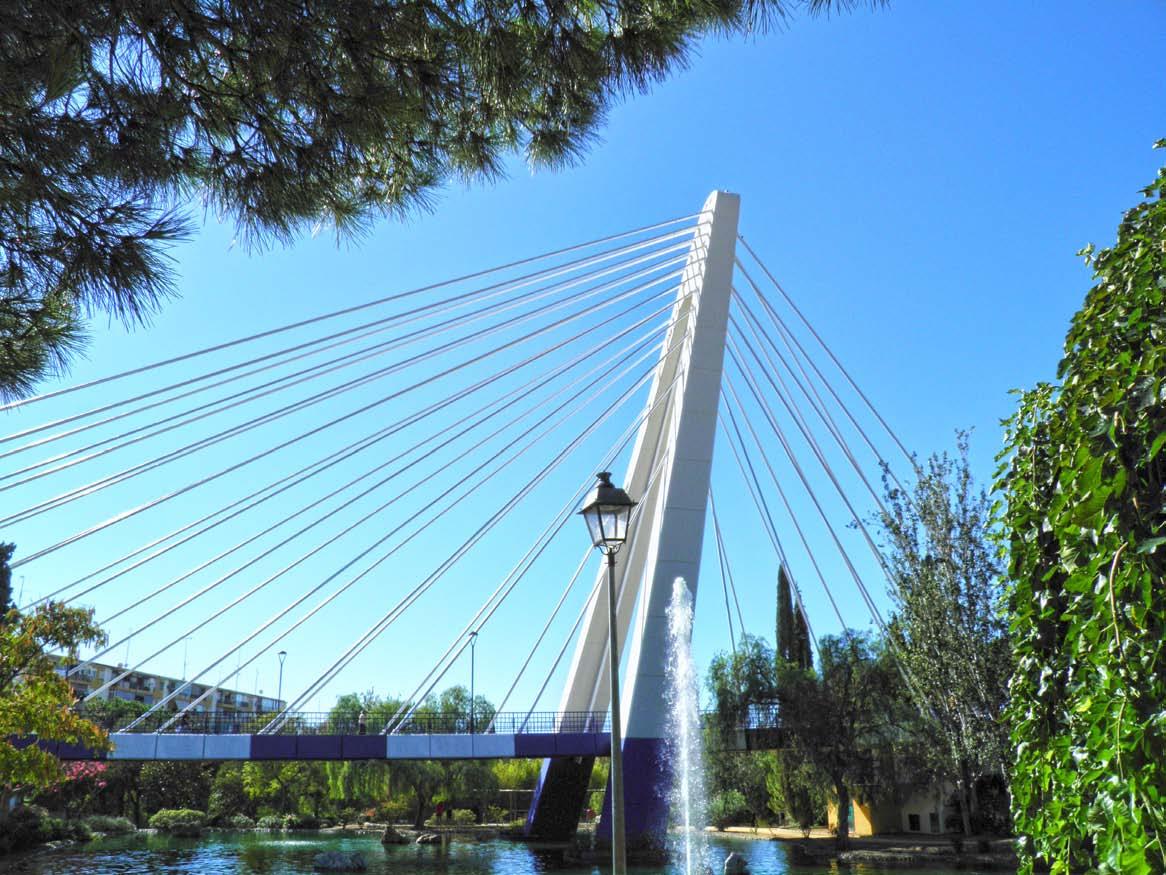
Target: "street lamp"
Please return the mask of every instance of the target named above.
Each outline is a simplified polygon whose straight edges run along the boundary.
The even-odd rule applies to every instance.
[[[636,504],[625,491],[611,484],[610,472],[600,472],[597,476],[598,482],[580,512],[588,526],[593,544],[607,557],[608,578],[609,664],[611,699],[611,745],[610,764],[612,799],[612,861],[614,875],[626,875],[626,862],[622,754],[622,738],[619,687],[619,656],[616,623],[615,568],[615,555],[627,539],[631,510]]]
[[[284,650],[278,651],[279,667],[279,674],[277,694],[277,708],[282,708],[282,681],[284,665],[287,656],[287,652]]]
[[[471,652],[470,701],[470,735],[474,734],[475,728],[475,650],[478,631],[474,630],[469,633]]]

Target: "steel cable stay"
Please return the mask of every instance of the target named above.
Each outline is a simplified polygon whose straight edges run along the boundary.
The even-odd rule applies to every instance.
[[[751,483],[726,427],[726,434],[742,474],[746,479],[752,494],[755,485],[759,494],[761,486],[751,459],[748,455],[748,447],[737,423],[737,419],[733,411],[733,403],[739,409],[762,456],[778,494],[828,600],[841,626],[845,628],[845,622],[831,589],[804,532],[780,482],[776,477],[764,449],[744,412],[730,379],[726,375],[726,387],[730,395],[725,398],[725,408],[752,476]],[[778,551],[780,559],[787,572],[796,597],[801,600],[800,587],[786,556],[780,548],[780,543],[775,540],[775,547]],[[764,501],[758,502],[756,493],[754,499],[760,513]],[[775,527],[769,518],[769,526],[775,530],[771,537],[776,538]],[[769,507],[765,504],[765,515]],[[807,627],[810,619],[806,615]]]
[[[390,553],[380,558],[364,571],[339,590],[325,598],[300,618],[288,628],[279,633],[277,636],[262,647],[242,665],[246,667],[267,652],[289,634],[304,623],[325,606],[337,597],[346,589],[357,582],[385,561],[402,545],[398,545],[398,548],[394,548]],[[177,714],[157,729],[160,732],[170,727],[175,722],[180,719],[182,714],[188,713],[190,709],[196,706],[217,690],[221,688],[222,684],[227,682],[235,674],[229,674],[224,677],[213,687],[209,689],[188,704],[179,715]],[[276,617],[255,632],[248,640],[250,640],[257,636],[263,629],[275,622],[278,617]],[[620,408],[627,399],[625,397],[622,401],[618,401],[615,407],[609,409],[612,414]],[[440,514],[430,520],[428,525],[440,518]],[[279,617],[290,611],[290,607],[280,613]],[[571,417],[569,416],[560,421],[559,426]],[[401,612],[417,600],[414,598]],[[239,647],[242,647],[247,642],[245,641],[240,643]],[[509,461],[512,461],[522,455],[520,454]],[[601,393],[597,393],[596,397]],[[226,655],[229,656],[230,652]]]
[[[471,627],[477,633],[496,609],[514,589],[537,559],[562,528],[589,487],[589,480],[572,495],[539,535],[534,543],[506,576],[453,641],[418,685],[404,700],[402,704],[381,730],[381,734],[391,734],[399,727],[406,724],[414,713],[457,660],[468,644],[468,634]]]
[[[418,489],[444,472],[446,467],[441,467],[418,480],[338,533],[295,560],[216,611],[182,635],[175,641],[151,655],[137,666],[124,673],[127,675],[181,640],[224,614],[254,594],[262,590],[286,573],[337,541],[393,504],[403,495]],[[312,523],[274,547],[212,583],[138,627],[134,631],[111,644],[68,672],[68,676],[130,640],[145,630],[166,619],[177,611],[218,586],[238,573],[286,544],[316,524]],[[422,509],[422,513],[443,499],[507,449],[504,448],[445,491]],[[328,579],[333,579],[377,546],[406,526],[403,522],[384,536]],[[581,391],[547,414],[534,425],[535,429],[583,395]],[[605,392],[625,376],[630,367],[611,379],[600,389],[598,394]],[[114,678],[103,687],[90,693],[86,701],[98,695],[122,678]],[[483,441],[467,450],[463,455],[476,450]],[[398,548],[413,538],[412,534]],[[589,399],[583,402],[583,407],[590,403]],[[321,519],[328,519],[327,515]]]
[[[731,578],[728,568],[728,561],[721,531],[711,484],[709,491],[709,503],[712,519],[718,563],[721,578],[732,653],[736,654],[737,649],[729,591]],[[736,590],[734,585],[733,590],[733,601],[736,606],[739,625],[742,635],[746,634]]]
[[[733,392],[731,382],[726,371],[723,380],[729,395],[723,397],[725,417],[718,415],[718,420],[742,478],[745,482],[756,509],[781,566],[785,568],[793,590],[800,600],[800,585],[777,531],[757,473],[733,409]],[[846,626],[833,594],[812,553],[808,553],[811,563],[817,573],[819,580],[840,624]],[[813,634],[808,615],[804,617],[812,638]],[[799,525],[794,519],[795,528],[806,544]],[[741,410],[741,418],[745,419],[744,410]],[[779,488],[779,494],[784,498],[784,493]],[[757,445],[764,455],[763,447]]]
[[[453,442],[521,401],[529,398],[532,393],[540,390],[581,363],[592,357],[588,351],[579,354],[565,364],[558,367],[548,375],[539,376],[513,389],[462,417],[457,421],[437,432],[424,438],[388,460],[365,472],[327,495],[287,516],[259,533],[193,570],[155,590],[151,595],[141,601],[146,600],[178,583],[243,546],[278,528],[290,520],[333,496],[407,456],[443,436],[447,438],[439,446],[430,451],[430,455]],[[646,344],[666,329],[666,325],[649,331],[608,358],[599,366],[594,366],[582,377],[576,377],[569,383],[538,403],[545,404],[554,399],[603,367],[614,362],[623,360],[634,355]],[[90,593],[127,572],[141,566],[146,560],[142,561],[107,578],[70,597],[67,601],[72,601]],[[405,421],[396,423],[381,430],[376,440],[387,438],[407,425],[415,423],[421,418],[420,414],[415,414]],[[431,405],[420,413],[432,412],[436,409],[446,407],[458,399],[452,398]],[[651,314],[619,334],[622,335],[652,319],[667,308],[662,308],[654,314]],[[536,406],[519,415],[515,420],[509,420],[504,428],[512,427],[515,423],[525,418],[538,407]],[[184,542],[226,521],[220,520],[195,535],[188,536]],[[476,421],[460,431],[455,431],[476,417]],[[486,440],[490,439],[505,429],[501,429],[491,434]],[[539,355],[549,354],[553,348],[549,348]],[[182,541],[165,549],[168,550],[179,545]],[[313,474],[318,473],[325,469],[319,467]],[[122,612],[106,619],[111,621]],[[402,473],[406,469],[402,469],[392,476]],[[485,441],[475,444],[475,449]],[[360,449],[365,449],[372,444],[367,444]],[[589,331],[576,336],[585,336]],[[292,488],[287,485],[284,489]]]
[[[593,433],[607,421],[652,375],[656,369],[654,365],[634,384],[610,405],[546,465],[512,498],[507,502],[482,525],[432,572],[357,640],[319,676],[313,681],[311,685],[260,730],[260,734],[267,734],[278,729],[296,707],[325,686],[422,595],[437,582],[446,571],[455,564],[496,525],[499,519],[507,513],[551,473]],[[499,471],[493,471],[486,480],[492,479]],[[514,457],[522,455],[525,448]]]
[[[431,450],[388,475],[345,502],[347,507],[378,490],[422,461],[429,461],[440,451],[518,401],[526,399],[528,395],[518,395],[508,404],[497,409],[458,431],[452,431],[462,424],[457,422],[449,431],[439,432],[382,463],[319,500],[287,517],[267,529],[240,542],[194,569],[169,582],[101,621],[105,625],[236,551],[354,484],[395,463],[430,441],[444,435],[445,439]],[[545,398],[537,400],[524,411],[439,466],[430,476],[437,476],[543,408],[560,396],[603,369],[632,357],[645,344],[641,343],[621,350]],[[275,552],[309,530],[334,518],[336,510],[324,514],[283,541],[260,554],[177,606],[182,606]],[[633,366],[659,348],[658,344],[636,357]],[[395,502],[395,498],[372,513],[378,513]]]
[[[304,399],[282,407],[119,472],[46,500],[0,520],[0,525],[20,522],[139,475],[176,459],[181,458],[316,404],[471,343],[517,326],[573,303],[596,296],[607,289],[601,287],[583,291],[451,341]],[[495,353],[527,341],[537,335],[592,314],[662,283],[681,276],[682,269],[655,278],[555,322],[541,332],[526,335],[496,348]],[[376,406],[398,396],[392,395],[371,405]],[[446,376],[457,368],[439,373],[434,379]],[[371,407],[365,407],[347,416],[365,412]],[[336,424],[336,419],[317,430]]]
[[[415,710],[452,666],[468,644],[468,634],[471,628],[478,633],[512,592],[552,540],[557,535],[591,486],[589,481],[575,493],[546,527],[534,544],[505,577],[486,602],[460,632],[434,666],[385,726],[383,732],[388,732],[393,724],[401,725],[410,718]],[[604,460],[601,467],[606,470],[631,439],[640,421],[650,415],[661,402],[670,397],[679,379],[677,374],[665,394],[641,417],[626,430],[614,449]],[[402,718],[401,713],[409,702],[415,703]],[[432,677],[432,681],[424,693],[419,692]],[[443,670],[440,665],[448,659],[448,663]],[[679,345],[679,341],[673,344],[673,348]],[[456,647],[457,652],[449,656]]]
[[[914,470],[916,464],[914,458],[856,382],[830,348],[821,337],[790,296],[742,235],[738,235],[738,239],[769,280],[772,285],[781,295],[861,399],[902,453]],[[772,305],[761,295],[766,307],[771,309]],[[741,266],[740,259],[736,263]]]
[[[587,337],[609,324],[622,318],[623,313],[617,313],[596,324],[552,345],[465,388],[377,431],[228,505],[229,510],[254,498],[247,506],[219,519],[185,538],[120,571],[82,592],[69,597],[72,601],[163,554],[313,477],[343,460],[350,458],[398,432],[526,367],[558,350]],[[592,357],[589,348],[556,368],[548,375],[540,375],[488,402],[449,427],[456,428],[469,419],[480,414],[493,417],[530,392],[537,391]],[[121,558],[33,603],[32,606],[51,599],[157,544],[206,521],[220,512],[215,511]],[[614,334],[607,342],[612,343],[635,331],[666,311],[671,306],[667,304]],[[629,353],[671,325],[667,323],[661,328],[653,329],[623,349]],[[415,448],[441,436],[440,432],[429,437]],[[491,413],[489,409],[501,404],[502,408]]]
[[[514,347],[554,330],[579,318],[586,313],[563,319],[479,354],[382,398],[333,419],[230,466],[141,505],[121,513],[17,562],[12,563],[11,567],[26,564],[43,555],[87,537],[192,490],[229,474],[259,459],[265,458],[289,446],[431,383],[435,382],[465,367],[471,366],[506,349]],[[648,301],[668,292],[666,290],[652,296]],[[612,302],[605,302],[602,307]]]
[[[749,377],[736,354],[734,344],[730,341],[728,351],[734,364],[743,377],[756,403],[760,406],[767,421],[820,517],[852,578],[872,617],[880,628],[886,628],[882,616],[829,518],[798,459],[780,426],[773,417]],[[775,482],[776,475],[769,463],[763,447],[758,440],[758,445]],[[743,409],[730,380],[725,384],[730,388],[739,408]],[[747,424],[752,427],[746,416]]]
[[[872,618],[888,643],[898,671],[921,713],[934,714],[934,710],[907,669],[899,652],[899,645],[887,626],[845,548],[842,544],[782,431],[748,373],[743,369],[733,341],[733,337],[729,335],[727,349],[730,359],[744,378],[755,400],[761,408],[767,420],[827,529],[843,561],[854,580]],[[849,634],[847,624],[843,619],[821,572],[803,537],[803,543],[822,581],[844,634]],[[860,520],[855,516],[856,521],[863,531],[869,546],[874,546]],[[726,385],[735,400],[736,396],[731,379],[726,379]],[[801,534],[799,525],[787,502],[787,511]],[[877,563],[886,571],[886,566],[875,547]],[[767,460],[767,465],[780,493],[781,487]],[[764,458],[764,449],[754,431],[754,437]],[[800,603],[801,597],[796,584],[790,577]],[[843,499],[853,516],[854,512],[844,494]],[[752,432],[752,427],[742,409],[742,413]],[[803,609],[803,616],[809,626],[809,618]],[[837,489],[839,484],[831,478]]]
[[[813,360],[797,336],[769,304],[756,282],[742,264],[738,262],[737,269],[746,281],[784,344],[788,357],[782,354],[745,297],[735,285],[733,289],[734,298],[754,324],[755,330],[762,334],[771,347],[776,358],[792,371],[788,362],[793,361],[802,377],[799,383],[805,395],[808,386],[811,404],[822,418],[840,435],[842,431],[832,416],[814,381],[805,370],[803,360],[810,365],[818,379],[827,389],[880,463],[886,463],[882,454],[833,387]]]
[[[517,731],[524,731],[528,723],[568,648],[574,640],[579,627],[598,595],[606,584],[606,579],[602,576],[597,576],[596,582],[592,587],[573,624],[568,631],[554,660]],[[507,693],[503,701],[507,701],[516,687],[530,660],[549,628],[549,621]],[[650,495],[659,475],[664,469],[667,459],[662,457],[654,468],[645,486],[644,493],[645,498]],[[637,524],[647,501],[642,501],[633,509],[629,519],[629,533],[632,525]],[[584,560],[576,571],[576,579],[588,560],[594,553],[594,547],[588,547]],[[490,733],[495,725],[493,718],[485,731]],[[496,711],[500,712],[504,709],[500,704]]]
[[[778,366],[768,355],[768,351],[762,346],[763,358],[734,317],[730,319],[730,329],[736,332],[736,336],[759,367],[774,393],[821,464],[825,465],[825,452],[816,437],[809,423],[795,402]],[[885,514],[886,510],[881,497],[866,477],[862,469],[844,441],[835,436],[835,441],[880,512]],[[756,341],[759,337],[754,331],[753,337]]]
[[[888,582],[893,582],[893,577],[885,559],[869,532],[868,528],[857,511],[829,462],[824,455],[811,434],[804,430],[795,417],[795,422],[808,446],[845,506],[877,563],[887,577]],[[743,368],[736,345],[736,339],[731,333],[728,338],[728,351],[749,387],[753,396],[773,430],[779,435],[788,456],[796,469],[800,468],[786,442],[785,435],[751,374]],[[748,350],[757,358],[746,337],[741,339]],[[789,411],[788,401],[779,394],[779,398]],[[877,613],[873,599],[869,599],[872,609]]]
[[[699,307],[699,292],[689,303],[689,309],[686,318],[682,343],[690,351],[694,340],[695,320],[692,316],[693,310]],[[661,428],[657,431],[655,441],[652,448],[652,456],[671,459],[674,452],[674,446],[664,447],[665,429]],[[617,605],[622,603],[628,582],[629,563],[625,563],[619,568],[618,583],[615,594]],[[688,382],[687,356],[680,356],[677,365],[677,372],[673,385],[683,385]],[[602,673],[597,672],[593,680],[588,702],[594,703],[598,700],[600,687],[604,680]],[[663,418],[666,422],[673,414],[674,393],[669,391],[666,395]],[[610,655],[610,641],[603,641],[600,662],[609,661]],[[631,526],[629,517],[628,537],[633,537],[638,533],[638,529]],[[708,253],[702,249],[699,257],[703,258]]]
[[[509,452],[510,456],[487,475],[481,478],[462,494],[456,497],[373,563],[317,605],[292,626],[282,632],[269,646],[280,640],[337,597],[357,583],[459,503],[488,482],[495,475],[523,456],[532,447],[604,394],[622,378],[622,373],[596,391],[579,406],[574,408],[516,450],[513,445],[505,446],[450,486],[420,509],[414,516],[427,512],[443,501],[495,461]],[[214,668],[275,622],[343,573],[409,524],[405,521],[378,539],[305,594],[286,607],[213,663],[194,675],[188,683],[154,705],[125,729],[132,729],[148,715],[175,698],[183,689]],[[608,416],[632,396],[637,385],[647,377],[642,377],[614,401],[607,411]],[[556,416],[576,399],[571,398],[542,418],[534,427],[538,428]],[[202,696],[188,704],[181,713],[185,713],[218,687],[217,685]],[[149,658],[175,645],[188,632],[172,641]],[[238,604],[247,594],[216,613],[216,617]],[[585,429],[584,436],[601,424],[597,422]],[[425,482],[420,480],[413,488]],[[260,655],[256,654],[247,665]]]
[[[358,642],[359,647],[355,652],[351,653],[351,656],[347,655],[341,656],[337,663],[344,659],[343,665],[339,665],[332,673],[330,677],[323,676],[317,679],[317,683],[321,683],[326,684],[331,683],[331,679],[336,677],[336,674],[340,671],[342,671],[344,666],[350,663],[352,659],[359,655],[359,652],[364,650],[368,644],[371,644],[373,638],[377,637],[387,627],[382,627],[377,630],[367,630],[364,641]],[[625,436],[617,444],[617,449],[612,451],[618,454],[618,449],[625,444],[627,440],[631,440],[631,436],[634,432],[634,429],[638,427],[639,423],[650,415],[659,405],[659,401],[652,405],[651,410],[641,413],[640,415],[627,430]],[[680,344],[684,342],[684,337],[679,340],[675,341],[669,351],[676,349]],[[308,698],[312,691],[304,692],[302,699]],[[673,393],[665,392],[665,398],[670,399]],[[674,379],[672,385],[675,386],[676,382],[680,377],[678,374]],[[406,610],[411,602],[401,609],[401,611]],[[674,307],[674,304],[669,304],[669,308]],[[396,620],[394,615],[390,621]],[[420,594],[416,596],[414,597],[420,597]],[[353,645],[355,649],[357,645]],[[334,668],[337,664],[333,664]]]
[[[746,299],[734,289],[735,296],[754,325],[755,331],[759,332],[778,358],[793,375],[788,361],[793,361],[802,376],[801,382],[795,377],[804,394],[807,388],[816,400],[810,403],[822,419],[828,420],[839,442],[846,443],[841,428],[829,412],[829,406],[819,392],[815,380],[806,372],[805,365],[809,366],[818,382],[822,385],[878,462],[881,470],[885,471],[902,491],[902,485],[891,466],[866,429],[837,390],[828,379],[797,336],[776,311],[756,283],[743,266],[738,265],[740,272],[752,289],[765,314],[781,339],[788,353],[788,358],[777,349],[772,337]],[[915,460],[910,460],[913,471],[915,467]]]
[[[495,710],[495,714],[502,712],[533,658],[589,561],[594,554],[594,548],[588,547],[563,591],[517,673],[507,692]],[[664,460],[660,460],[654,468],[645,487],[644,494],[650,493],[656,478],[664,466]],[[631,438],[631,434],[621,441],[619,450],[608,456],[602,464],[604,468],[609,467]],[[641,504],[634,508],[629,518],[629,526],[639,518]],[[450,668],[464,650],[463,645],[445,670]],[[444,671],[430,686],[426,694],[428,696],[432,689],[445,673]],[[489,619],[488,615],[475,630],[476,635]],[[493,716],[484,732],[491,732],[494,725]],[[591,600],[589,596],[584,605],[584,611]],[[578,498],[575,504],[570,505],[572,511],[577,505]],[[574,514],[568,512],[567,519]],[[523,728],[527,724],[524,719]]]
[[[674,232],[660,237],[580,260],[561,267],[550,268],[513,280],[497,283],[479,290],[453,296],[331,334],[202,374],[128,398],[117,400],[87,411],[28,428],[0,438],[0,444],[84,419],[133,403],[191,385],[265,361],[279,360],[267,365],[92,423],[42,438],[0,453],[3,458],[185,398],[305,358],[394,328],[399,323],[406,323],[494,298],[509,291],[527,287],[541,281],[569,274],[575,270],[608,260],[612,257],[636,252],[649,246],[687,235],[691,232]],[[592,272],[576,279],[580,282]]]
[[[550,296],[581,283],[580,279],[529,292],[502,302],[498,302],[418,330],[386,340],[272,380],[173,414],[167,417],[59,454],[0,476],[0,481],[8,480],[84,453],[89,455],[0,487],[2,491],[75,466],[203,419],[366,361],[443,333],[453,327],[469,325],[530,302]],[[588,275],[587,279],[593,279],[643,263],[663,254],[672,254],[688,247],[684,244],[662,252],[658,252]],[[603,287],[605,291],[637,276],[633,275],[618,279]],[[664,268],[668,262],[658,262],[647,271]],[[96,452],[98,448],[122,440],[117,446]],[[685,257],[679,254],[671,261],[678,263]],[[151,433],[128,439],[147,431]]]
[[[745,329],[733,318],[729,323],[746,342],[746,328],[756,344],[748,344],[749,351],[765,369],[765,377],[791,416],[796,419],[803,434],[812,434],[812,429],[806,417],[797,404],[782,372],[783,369],[790,375],[790,379],[798,388],[862,483],[881,512],[887,512],[881,496],[871,483],[849,444],[833,421],[828,412],[818,407],[810,390],[803,383],[788,361],[779,353],[774,357],[771,353],[771,348],[775,350],[773,342],[760,325],[745,301],[738,299],[745,317]]]
[[[283,333],[305,326],[315,324],[428,292],[555,257],[689,221],[701,215],[696,213],[614,234],[492,267],[337,310],[180,355],[72,386],[0,405],[0,412],[27,406],[115,381]]]

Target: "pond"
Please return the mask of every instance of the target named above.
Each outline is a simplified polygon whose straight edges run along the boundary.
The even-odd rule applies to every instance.
[[[6,861],[0,858],[0,870],[31,875],[74,875],[79,872],[106,875],[144,875],[150,873],[190,873],[200,875],[296,875],[312,873],[315,855],[326,850],[360,851],[366,859],[369,873],[431,873],[443,875],[526,875],[536,873],[563,875],[597,875],[610,867],[564,864],[561,851],[534,849],[526,845],[502,840],[454,840],[438,846],[401,845],[382,848],[376,837],[305,833],[258,833],[215,833],[200,839],[181,839],[146,834],[98,840],[85,845],[33,854]],[[734,850],[746,858],[752,875],[779,875],[790,871],[784,842],[717,837],[710,838],[710,862],[719,874],[726,856]],[[792,871],[804,875],[845,872],[881,875],[884,869],[831,867],[799,867]],[[661,868],[630,868],[635,875],[683,875],[675,865]],[[911,869],[912,875],[949,875],[957,870]],[[959,870],[965,875],[975,875],[969,870]]]

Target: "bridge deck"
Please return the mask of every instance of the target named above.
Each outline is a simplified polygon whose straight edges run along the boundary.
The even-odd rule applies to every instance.
[[[111,733],[113,748],[109,753],[95,757],[92,751],[75,745],[44,743],[43,747],[65,760],[102,758],[112,760],[359,760],[376,759],[399,760],[440,760],[604,756],[611,752],[607,733],[587,733],[461,734],[357,735],[272,735],[181,733]]]
[[[296,714],[272,734],[260,734],[258,730],[269,723],[274,714],[211,713],[191,714],[190,719],[162,730],[162,722],[139,726],[134,732],[119,731],[125,720],[95,719],[110,729],[111,751],[99,755],[82,746],[24,739],[17,743],[35,743],[64,760],[108,759],[133,761],[172,760],[442,760],[609,756],[611,747],[605,713],[497,714],[493,720],[494,731],[469,733],[469,718],[456,716],[413,719],[392,734],[361,733],[359,720],[323,715]],[[765,720],[751,714],[748,724],[727,737],[719,736],[730,750],[772,749],[781,745],[781,732]]]

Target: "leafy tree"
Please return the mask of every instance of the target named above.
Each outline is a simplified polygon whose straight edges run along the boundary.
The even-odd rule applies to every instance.
[[[290,761],[284,762],[259,762],[252,761],[244,763],[242,773],[243,786],[248,796],[255,804],[259,813],[272,813],[287,814],[294,813],[311,814],[318,818],[324,802],[328,797],[328,776],[323,762]]]
[[[820,774],[806,758],[797,752],[786,750],[780,750],[773,753],[768,761],[769,768],[766,777],[766,786],[769,796],[768,805],[771,812],[796,824],[807,838],[812,826],[826,821],[826,788]]]
[[[626,92],[645,89],[684,64],[698,38],[712,31],[744,31],[785,15],[794,0],[715,0],[705,3],[512,4],[498,0],[442,4],[364,0],[343,3],[120,0],[94,3],[19,0],[0,6],[0,80],[0,383],[0,394],[16,394],[66,359],[78,336],[79,314],[105,310],[130,323],[143,320],[171,290],[166,248],[190,230],[177,205],[188,195],[236,222],[245,241],[290,240],[301,230],[326,223],[351,234],[377,214],[400,215],[430,204],[434,191],[452,179],[496,179],[507,155],[520,150],[533,166],[555,166],[576,158],[595,135],[611,103]],[[811,12],[849,6],[854,0],[806,0]]]
[[[1111,249],[1083,251],[1096,279],[1069,330],[1056,386],[1043,384],[1021,395],[1018,409],[1008,422],[998,484],[1003,494],[1000,518],[1009,559],[1008,605],[1015,656],[1008,712],[1016,755],[1012,778],[1014,823],[1022,835],[1023,871],[1032,871],[1034,855],[1045,859],[1055,872],[1084,871],[1136,873],[1166,872],[1166,613],[1166,513],[1162,507],[1166,475],[1166,177],[1166,167],[1143,193],[1146,199],[1125,214]]]
[[[216,770],[214,764],[192,761],[164,761],[160,760],[144,763],[138,776],[143,808],[151,813],[164,809],[195,809],[201,811],[207,810]]]
[[[706,681],[715,713],[717,725],[721,732],[730,734],[746,724],[751,705],[775,701],[776,693],[774,669],[776,655],[764,639],[745,634],[739,643],[736,651],[732,653],[718,652],[711,660]]]
[[[820,666],[817,672],[785,663],[777,680],[782,726],[793,749],[828,780],[839,810],[839,844],[845,844],[848,837],[848,814],[852,788],[874,800],[894,793],[896,783],[891,753],[898,732],[895,705],[901,695],[898,676],[886,651],[877,648],[867,636],[850,630],[841,637],[827,636],[819,641]]]
[[[25,615],[10,607],[2,616],[0,623],[0,811],[7,812],[7,797],[18,787],[34,790],[47,788],[64,777],[58,760],[35,745],[17,748],[12,739],[34,736],[45,741],[58,741],[81,745],[96,751],[106,750],[109,745],[107,733],[71,710],[75,697],[67,681],[56,672],[56,663],[50,652],[76,652],[80,647],[104,643],[105,636],[94,622],[92,610],[72,608],[50,601]],[[11,581],[8,559],[12,556],[12,545],[3,545],[0,555],[0,581]]]
[[[879,518],[890,575],[889,593],[896,609],[890,632],[899,664],[907,675],[926,719],[917,724],[934,761],[934,774],[956,785],[965,834],[980,830],[976,783],[989,773],[1003,773],[1008,756],[1007,729],[1003,716],[1011,665],[1006,623],[999,609],[1002,590],[1001,571],[990,538],[991,505],[986,491],[976,485],[970,466],[968,433],[957,435],[957,455],[935,454],[917,470],[917,479],[909,495],[884,478],[886,513]]]
[[[247,791],[243,775],[243,763],[222,763],[216,768],[209,795],[207,813],[212,822],[225,823],[232,817],[239,814],[254,818],[258,812],[254,799]]]
[[[392,763],[391,772],[394,783],[408,787],[413,794],[414,814],[413,826],[419,829],[423,827],[426,819],[433,810],[435,796],[439,793],[446,780],[446,774],[438,763],[430,761],[400,761]]]

